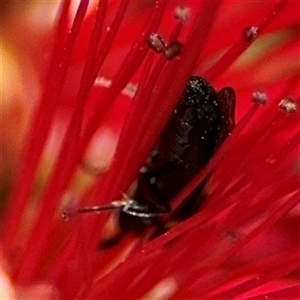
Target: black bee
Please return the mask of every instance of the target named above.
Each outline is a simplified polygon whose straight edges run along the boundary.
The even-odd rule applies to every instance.
[[[111,208],[121,207],[121,211],[118,220],[120,227],[119,234],[130,231],[140,234],[148,222],[163,230],[164,225],[159,222],[159,215],[170,212],[170,201],[205,165],[235,126],[234,116],[235,108],[235,91],[229,87],[223,88],[217,93],[213,87],[203,79],[193,75],[189,80],[179,102],[167,123],[157,143],[145,164],[140,171],[135,192],[121,201],[113,202]],[[198,188],[182,205],[175,214],[177,220],[185,219],[197,211],[205,198],[202,194],[206,183],[205,180]],[[82,208],[78,212],[96,211],[103,210],[103,207]],[[109,246],[118,240],[117,236],[102,243],[102,246]]]

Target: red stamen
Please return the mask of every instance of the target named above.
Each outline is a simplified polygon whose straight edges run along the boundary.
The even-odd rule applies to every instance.
[[[210,82],[212,82],[226,71],[232,63],[236,61],[239,56],[250,46],[251,42],[256,39],[251,40],[250,42],[242,36],[219,60],[213,67],[204,74],[204,77]],[[263,20],[257,28],[259,34],[263,33],[266,28],[283,9],[287,2],[284,0],[280,0],[275,6]]]
[[[75,42],[84,17],[86,12],[89,1],[81,0],[80,4],[70,32],[63,52],[59,61],[56,56],[60,51],[58,41],[56,41],[55,51],[53,55],[49,70],[47,83],[40,104],[35,113],[34,118],[30,127],[24,148],[24,153],[21,159],[21,163],[15,184],[15,188],[11,196],[11,206],[6,213],[8,220],[4,223],[9,225],[5,230],[6,233],[4,239],[3,244],[6,249],[10,249],[15,242],[18,227],[23,218],[25,208],[28,204],[30,192],[39,161],[53,120],[53,117],[65,78],[67,69]],[[64,26],[63,18],[66,18],[68,2],[65,6],[60,17],[59,25]]]
[[[97,55],[97,57],[94,62],[93,60],[94,65],[94,69],[93,74],[91,77],[91,81],[90,82],[91,86],[92,86],[100,69],[102,66],[108,54],[114,40],[117,34],[122,21],[128,6],[129,0],[125,0],[120,3],[120,4],[110,27],[110,29],[107,33],[99,51]]]
[[[99,125],[99,120],[101,121],[107,112],[109,106],[119,93],[125,86],[142,62],[146,55],[148,51],[147,40],[148,35],[152,32],[155,32],[157,28],[162,17],[165,5],[164,1],[157,1],[156,9],[150,22],[148,28],[141,33],[128,54],[124,60],[119,70],[116,75],[112,79],[112,84],[110,88],[103,93],[101,105],[96,109],[90,117],[89,121],[84,131],[80,149],[80,153],[82,153],[90,140],[97,129]]]

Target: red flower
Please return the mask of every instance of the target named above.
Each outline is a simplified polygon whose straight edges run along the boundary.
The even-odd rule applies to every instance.
[[[52,54],[42,58],[39,49],[32,52],[25,47],[28,61],[34,63],[36,58],[41,67],[37,69],[42,93],[29,125],[8,206],[4,216],[3,245],[4,257],[9,267],[9,273],[15,285],[22,287],[21,293],[37,297],[47,290],[47,297],[66,299],[133,299],[259,299],[263,297],[291,299],[299,295],[298,281],[299,243],[298,237],[299,215],[297,207],[299,196],[299,168],[297,158],[299,147],[299,115],[297,108],[299,97],[299,65],[298,61],[299,25],[296,2],[288,1],[267,2],[193,1],[186,1],[184,9],[177,2],[157,1],[153,4],[101,1],[97,4],[82,0],[74,16],[70,11],[70,1],[64,0],[61,5],[53,30],[41,44],[43,51],[49,51],[49,41],[53,41]],[[146,232],[139,236],[128,235],[113,248],[96,250],[99,240],[108,234],[105,230],[115,220],[110,213],[76,217],[65,223],[61,218],[61,211],[72,198],[72,205],[102,205],[122,197],[136,177],[180,97],[188,79],[193,73],[204,77],[219,90],[222,86],[231,85],[237,93],[236,128],[202,170],[171,202],[173,210],[212,172],[204,205],[195,215],[152,240],[146,238],[155,230],[150,226]],[[38,195],[32,193],[40,163],[49,160],[41,158],[43,153],[52,155],[58,149],[58,153]],[[167,42],[160,54],[154,53],[157,46],[149,47],[147,40],[152,33],[157,33]],[[100,167],[93,158],[96,147],[106,131],[107,135],[98,151],[103,153]],[[101,170],[99,177],[87,180],[86,170],[96,164]],[[59,137],[48,147],[49,136],[55,129]],[[117,137],[118,141],[112,162],[108,165]],[[82,188],[71,188],[74,183],[80,184]],[[126,94],[134,93],[132,101]],[[44,285],[33,285],[42,281]]]

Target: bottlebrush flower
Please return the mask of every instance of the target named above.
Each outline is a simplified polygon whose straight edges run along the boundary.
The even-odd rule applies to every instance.
[[[32,43],[24,44],[24,56],[19,58],[27,96],[40,92],[40,99],[31,115],[28,132],[25,137],[7,207],[4,213],[2,247],[9,274],[21,297],[72,299],[259,299],[266,297],[295,300],[299,294],[299,241],[298,237],[299,213],[297,206],[299,199],[299,114],[297,107],[299,100],[299,32],[298,3],[291,1],[264,2],[198,1],[113,2],[81,0],[75,13],[71,11],[70,1],[64,0],[61,4],[57,19],[49,33],[41,40],[32,39],[37,45],[40,40],[41,50]],[[76,216],[68,222],[62,221],[61,212],[66,205],[81,206],[106,204],[122,197],[136,177],[180,97],[188,79],[193,73],[203,77],[218,90],[225,85],[231,85],[237,93],[236,127],[205,167],[172,201],[172,208],[176,209],[202,180],[211,174],[204,205],[191,217],[152,240],[146,240],[155,230],[151,227],[141,236],[128,235],[115,246],[107,249],[97,249],[97,244],[107,233],[108,225],[115,221],[111,214]],[[2,147],[8,152],[11,133],[9,118],[4,118],[5,137]],[[87,180],[87,174],[94,170],[100,168],[99,174]],[[167,46],[161,45],[161,38],[148,42],[152,36],[163,38]],[[43,167],[52,164],[50,173],[43,174]],[[35,180],[36,174],[45,176],[44,182]],[[92,158],[101,152],[101,164]],[[32,192],[38,183],[43,185],[37,193]],[[6,113],[11,110],[8,102]]]

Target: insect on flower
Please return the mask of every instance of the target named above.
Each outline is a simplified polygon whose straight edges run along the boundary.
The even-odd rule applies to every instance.
[[[225,87],[217,93],[213,87],[203,79],[193,75],[188,82],[181,98],[166,125],[157,143],[151,153],[145,165],[141,168],[135,190],[130,196],[124,195],[123,200],[111,202],[108,206],[96,206],[78,209],[77,213],[96,212],[112,209],[120,209],[118,220],[121,229],[120,234],[129,231],[137,233],[142,232],[147,224],[151,224],[163,230],[164,226],[157,218],[161,215],[170,212],[170,201],[209,160],[217,149],[234,128],[235,92],[231,87]],[[185,219],[197,211],[203,201],[206,179],[179,208],[174,214],[177,221]],[[119,238],[115,237],[106,244],[112,245]]]

